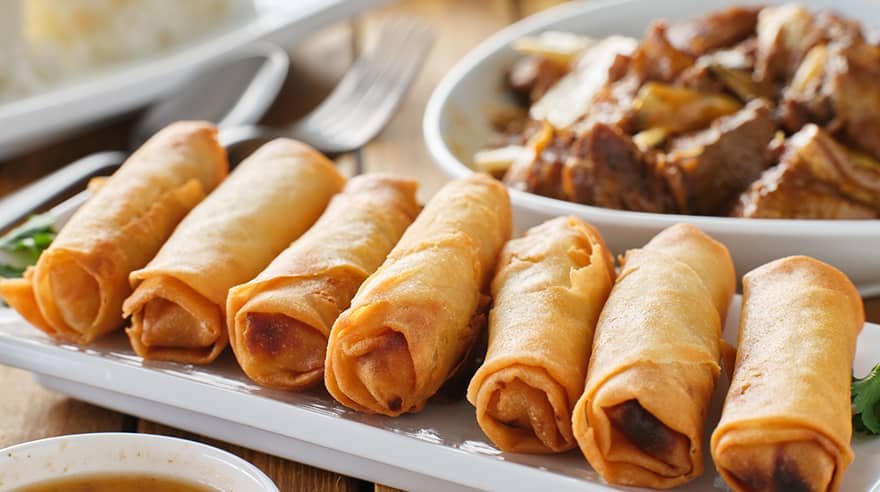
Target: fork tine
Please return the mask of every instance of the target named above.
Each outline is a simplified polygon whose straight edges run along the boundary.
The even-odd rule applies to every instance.
[[[386,82],[387,86],[384,91],[376,92],[374,98],[366,99],[353,113],[353,118],[359,122],[360,138],[368,140],[378,134],[393,114],[405,95],[407,88],[411,85],[423,62],[424,53],[429,49],[430,40],[423,36],[413,41],[410,49],[405,56],[401,56],[397,68]]]
[[[329,152],[341,152],[361,146],[378,133],[387,122],[402,99],[424,60],[425,52],[429,50],[432,39],[429,31],[420,25],[410,22],[390,22],[382,29],[378,40],[369,53],[356,62],[357,67],[348,74],[333,93],[318,109],[295,126],[294,133],[303,136],[303,140],[311,141]]]
[[[402,69],[406,63],[409,44],[415,30],[411,27],[404,32],[401,32],[402,36],[394,50],[386,53],[375,53],[385,59],[377,65],[376,74],[369,84],[362,85],[360,93],[352,94],[352,98],[340,114],[334,114],[332,120],[319,126],[331,133],[338,128],[348,128],[353,122],[360,118],[364,110],[368,110],[375,102],[377,98],[384,97],[391,88],[390,82],[400,75]]]
[[[351,106],[345,110],[344,116],[336,118],[325,126],[318,126],[326,138],[347,140],[349,145],[355,145],[354,140],[368,140],[377,134],[387,122],[397,105],[401,100],[423,61],[424,54],[430,46],[430,39],[423,30],[415,39],[406,43],[407,49],[393,57],[394,63],[383,73],[383,77],[377,80],[367,93],[358,96]]]
[[[371,77],[370,72],[373,70],[371,56],[369,54],[358,58],[336,86],[328,97],[305,118],[313,120],[323,115],[328,110],[336,107],[357,92],[366,79]],[[383,31],[380,34],[377,42],[377,46],[383,46],[389,44],[387,37],[387,33]]]
[[[394,113],[406,94],[406,90],[411,84],[423,64],[422,53],[428,49],[430,42],[424,42],[422,50],[410,57],[407,64],[406,62],[398,77],[390,82],[391,89],[386,93],[384,98],[377,100],[374,106],[370,108],[369,118],[363,124],[363,132],[373,133],[363,138],[369,139],[377,134]]]
[[[417,73],[423,62],[424,53],[430,48],[431,39],[426,31],[415,30],[412,41],[408,44],[409,48],[400,58],[397,69],[392,72],[392,76],[386,81],[388,90],[382,91],[374,91],[371,95],[365,96],[364,101],[361,107],[375,114],[375,108],[381,108],[401,99],[404,94],[400,93],[409,86]]]
[[[422,62],[420,55],[403,58],[399,70],[395,71],[394,77],[389,79],[385,88],[381,93],[369,100],[366,98],[353,112],[348,122],[354,122],[346,127],[336,126],[336,138],[340,138],[346,134],[350,134],[349,139],[367,141],[379,133],[391,117],[404,96],[406,91]]]
[[[400,43],[395,42],[398,31],[389,25],[381,30],[376,42],[369,52],[357,60],[352,68],[346,74],[334,90],[306,119],[309,123],[324,126],[323,118],[331,116],[334,120],[338,118],[337,111],[340,107],[346,107],[350,105],[350,99],[363,91],[363,87],[371,85],[380,73],[383,66],[388,63],[388,54],[395,52]]]

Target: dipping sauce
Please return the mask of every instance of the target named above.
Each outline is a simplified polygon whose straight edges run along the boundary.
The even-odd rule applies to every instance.
[[[145,474],[120,474],[108,473],[106,474],[86,474],[45,481],[15,489],[11,492],[219,492],[215,488],[185,480],[169,477]]]

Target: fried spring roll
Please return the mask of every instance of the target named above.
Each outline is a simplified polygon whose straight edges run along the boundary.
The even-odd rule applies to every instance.
[[[210,363],[222,352],[228,341],[225,312],[227,289],[253,278],[283,250],[315,222],[333,195],[343,187],[345,180],[328,159],[306,145],[290,140],[278,139],[263,146],[241,164],[222,185],[184,219],[168,241],[146,267],[131,273],[130,280],[135,292],[124,302],[124,314],[131,317],[131,326],[126,330],[134,350],[144,358],[200,364]]]
[[[503,451],[535,453],[563,452],[576,445],[571,428],[571,409],[582,393],[597,318],[614,282],[614,262],[599,232],[576,217],[560,217],[529,230],[524,237],[509,241],[502,251],[492,289],[494,305],[490,314],[488,351],[484,362],[471,381],[467,399],[475,406],[479,425],[490,439]]]
[[[732,261],[726,248],[693,226],[680,224],[663,231],[643,248],[627,252],[620,274],[599,319],[584,392],[573,411],[573,430],[581,449],[593,468],[611,483],[658,488],[668,488],[687,482],[703,472],[702,442],[705,419],[716,379],[719,373],[721,326],[735,287],[735,275]]]
[[[366,175],[351,179],[342,193],[333,198],[324,214],[308,232],[290,246],[253,280],[230,290],[226,304],[231,346],[240,365],[248,376],[261,385],[290,390],[303,390],[322,381],[327,339],[332,325],[343,309],[347,308],[361,283],[378,268],[419,212],[420,207],[416,198],[417,183],[382,175]]]
[[[0,295],[27,320],[50,335],[71,342],[85,344],[123,325],[122,304],[131,291],[128,281],[130,272],[144,266],[156,253],[185,215],[225,178],[228,168],[226,153],[217,141],[215,127],[207,122],[180,122],[163,129],[136,151],[119,169],[71,218],[33,268],[27,271],[24,278],[0,281]]]
[[[864,311],[859,293],[849,279],[837,269],[812,258],[797,256],[773,261],[745,275],[738,350],[732,381],[724,406],[721,420],[711,439],[712,456],[721,475],[733,491],[835,491],[839,489],[843,473],[854,458],[850,443],[852,432],[850,386],[857,337],[864,323]]]
[[[325,383],[331,395],[344,405],[360,411],[394,416],[421,410],[427,401],[453,373],[468,351],[479,332],[470,321],[478,309],[482,293],[489,281],[500,249],[511,233],[512,223],[509,199],[504,185],[485,175],[474,175],[448,184],[430,201],[379,269],[364,282],[348,309],[338,318],[331,331],[325,364]]]

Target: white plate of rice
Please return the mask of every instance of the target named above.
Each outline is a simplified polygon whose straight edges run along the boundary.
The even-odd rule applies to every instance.
[[[384,0],[161,0],[1,0],[0,5],[0,129],[0,160],[25,151],[73,130],[147,103],[176,86],[205,64],[252,42],[264,40],[287,45],[322,26],[351,16]]]

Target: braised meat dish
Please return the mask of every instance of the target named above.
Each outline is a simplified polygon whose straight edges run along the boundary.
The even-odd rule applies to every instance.
[[[598,40],[555,31],[519,40],[514,47],[522,56],[506,72],[506,85],[519,107],[494,110],[490,119],[498,133],[474,158],[474,167],[491,173],[513,188],[563,200],[609,208],[645,212],[760,218],[880,219],[880,43],[857,22],[830,11],[811,11],[796,3],[770,7],[733,7],[682,23],[654,22],[640,41],[618,35]]]

